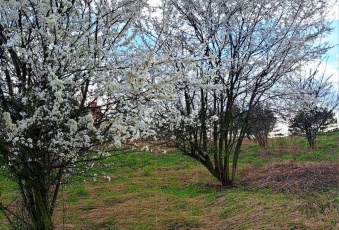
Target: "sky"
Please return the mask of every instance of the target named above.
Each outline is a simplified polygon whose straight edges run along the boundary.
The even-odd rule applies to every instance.
[[[333,75],[333,76],[335,79],[335,81],[339,83],[339,20],[338,20],[331,22],[331,27],[334,28],[334,29],[327,39],[333,48],[329,50],[327,54],[328,58],[327,65],[328,63],[328,72]]]

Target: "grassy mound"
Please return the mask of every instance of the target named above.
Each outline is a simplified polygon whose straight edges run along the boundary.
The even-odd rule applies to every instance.
[[[54,219],[57,229],[339,229],[339,132],[333,132],[320,135],[315,151],[308,149],[307,144],[302,138],[292,137],[271,139],[267,148],[260,148],[256,143],[245,141],[241,155],[237,180],[237,187],[224,189],[200,164],[179,153],[156,154],[152,153],[135,153],[109,158],[105,163],[113,163],[110,168],[96,166],[89,174],[68,178],[61,191]],[[14,184],[0,176],[1,201],[8,202],[16,196],[16,189]],[[0,229],[7,229],[5,217],[0,213]]]

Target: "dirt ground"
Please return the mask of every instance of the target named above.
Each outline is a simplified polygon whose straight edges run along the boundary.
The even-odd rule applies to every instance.
[[[289,162],[270,164],[262,167],[249,167],[239,172],[241,180],[241,184],[257,187],[265,188],[265,187],[280,191],[325,191],[334,187],[339,187],[339,163],[299,163],[291,161]]]

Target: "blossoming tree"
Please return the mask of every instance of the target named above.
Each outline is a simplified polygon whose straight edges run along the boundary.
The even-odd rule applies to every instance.
[[[309,73],[300,73],[291,77],[285,87],[285,92],[290,92],[289,101],[291,103],[286,103],[289,108],[290,113],[287,117],[289,124],[289,131],[293,134],[304,134],[308,142],[310,148],[315,148],[315,140],[319,132],[337,125],[337,120],[334,112],[338,109],[339,103],[339,96],[331,80],[331,76],[326,76],[326,71],[320,72],[320,62],[314,70],[310,70]]]
[[[293,72],[309,61],[317,58],[327,50],[326,44],[321,44],[320,39],[331,30],[324,19],[328,11],[327,1],[321,0],[311,1],[305,0],[233,0],[189,0],[167,1],[163,0],[161,8],[163,23],[155,23],[161,43],[160,52],[166,52],[177,59],[171,67],[181,76],[176,84],[176,97],[171,104],[167,103],[163,105],[163,111],[159,111],[159,130],[166,126],[171,128],[162,134],[171,137],[179,148],[187,155],[192,157],[200,162],[225,186],[233,186],[242,142],[248,128],[251,112],[258,104],[272,99],[270,90],[280,79]]]
[[[105,0],[7,0],[0,3],[0,111],[1,115],[0,136],[0,162],[3,169],[7,170],[18,186],[22,198],[23,216],[2,204],[1,209],[10,220],[13,214],[18,221],[19,228],[46,229],[53,229],[52,217],[62,177],[66,170],[80,161],[89,161],[104,154],[104,149],[93,155],[93,147],[98,145],[119,148],[125,140],[134,140],[152,133],[147,127],[147,106],[161,86],[152,87],[147,79],[149,75],[147,67],[153,56],[142,50],[135,38],[138,31],[134,25],[141,15],[146,3],[142,0],[134,1],[119,0],[115,1]],[[92,106],[96,101],[102,110],[96,111],[99,116],[91,114]]]

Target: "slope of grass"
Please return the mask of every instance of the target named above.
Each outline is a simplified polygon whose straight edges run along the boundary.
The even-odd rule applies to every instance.
[[[331,132],[321,133],[316,140],[316,149],[309,149],[308,144],[305,138],[293,136],[285,137],[273,138],[269,139],[268,145],[264,148],[262,148],[257,144],[252,142],[244,141],[243,147],[243,151],[239,158],[240,163],[244,164],[249,163],[255,165],[261,166],[267,163],[272,162],[286,161],[291,160],[299,162],[339,162],[339,131],[335,132]]]
[[[265,149],[252,142],[245,142],[239,162],[239,170],[237,187],[232,189],[221,188],[218,183],[205,168],[198,163],[179,153],[160,154],[146,153],[136,153],[113,157],[105,161],[113,165],[109,168],[95,167],[91,172],[85,175],[68,178],[68,182],[62,186],[54,219],[57,229],[339,229],[339,181],[323,189],[315,189],[306,183],[295,183],[295,189],[281,189],[281,183],[290,182],[289,186],[304,173],[310,173],[305,169],[314,170],[313,164],[319,167],[319,178],[316,169],[314,179],[318,179],[323,178],[321,165],[330,162],[332,166],[339,163],[338,143],[339,137],[339,132],[324,133],[319,137],[316,150],[307,149],[307,143],[302,138],[294,137],[271,139],[269,144]],[[0,199],[7,201],[14,195],[13,186],[3,186],[10,183],[0,176],[0,189],[3,193]],[[5,218],[0,213],[0,229],[5,229]],[[259,178],[266,183],[271,175],[275,180],[263,187]],[[282,173],[282,177],[277,176],[274,172]],[[291,173],[286,172],[290,167]]]

